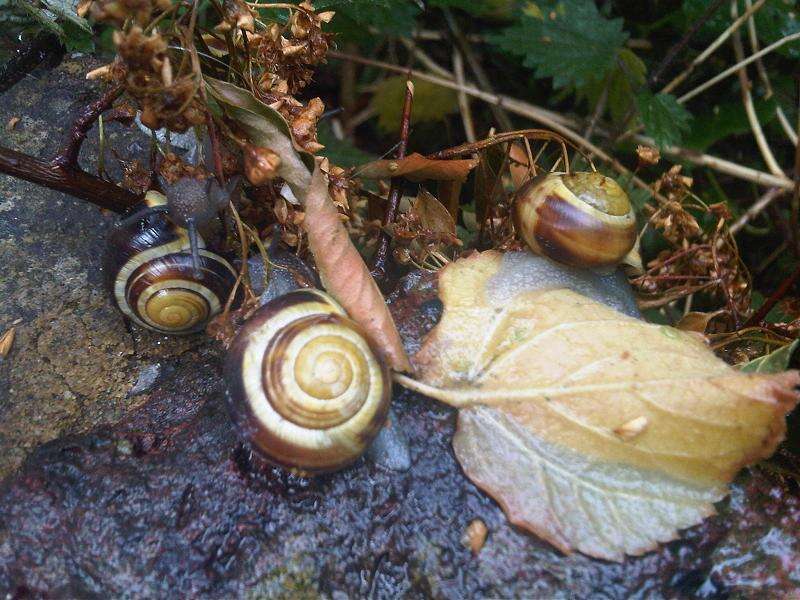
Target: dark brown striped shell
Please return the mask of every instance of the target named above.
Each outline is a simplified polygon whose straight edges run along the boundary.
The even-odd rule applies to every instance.
[[[568,174],[552,173],[529,180],[516,192],[513,207],[514,224],[521,237],[535,253],[547,256],[557,261],[580,267],[610,267],[620,263],[633,247],[636,239],[636,225],[634,212],[627,195],[615,181],[598,172]]]
[[[304,475],[335,471],[352,463],[360,457],[383,426],[390,403],[391,381],[389,370],[370,345],[359,326],[347,317],[342,308],[325,294],[315,290],[298,290],[279,297],[267,303],[247,320],[228,350],[225,368],[228,408],[240,434],[269,461]]]
[[[116,304],[125,315],[141,326],[166,334],[188,334],[201,331],[225,304],[236,280],[236,272],[224,258],[206,248],[200,238],[199,272],[195,271],[190,251],[189,239],[186,231],[172,224],[161,207],[164,201],[163,196],[154,192],[148,192],[147,203],[113,229],[109,237],[104,263],[108,284]]]

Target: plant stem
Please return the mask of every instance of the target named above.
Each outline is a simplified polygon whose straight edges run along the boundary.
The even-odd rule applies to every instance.
[[[767,315],[774,306],[784,297],[791,287],[800,277],[800,263],[790,276],[785,279],[775,291],[764,303],[745,323],[743,327],[750,327],[759,324]]]
[[[92,203],[99,207],[119,213],[123,212],[141,199],[134,194],[114,184],[87,173],[79,168],[64,166],[54,161],[43,160],[9,149],[0,147],[0,172],[68,194]]]
[[[378,244],[373,261],[372,272],[373,277],[377,280],[384,279],[390,242],[390,236],[387,229],[395,220],[400,198],[402,185],[401,178],[392,178],[383,221],[383,228],[380,234]],[[406,90],[400,125],[400,140],[397,148],[396,159],[401,160],[405,157],[410,125],[414,88],[411,79],[411,73],[407,73]]]
[[[78,168],[78,159],[82,144],[91,128],[100,115],[111,107],[113,103],[123,92],[122,86],[118,85],[107,90],[101,98],[85,107],[81,113],[71,126],[64,144],[53,160],[53,164],[68,168]]]

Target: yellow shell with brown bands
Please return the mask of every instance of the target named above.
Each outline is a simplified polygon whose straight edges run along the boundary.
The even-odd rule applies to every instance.
[[[564,263],[580,267],[608,267],[618,264],[633,248],[636,238],[636,225],[634,212],[627,194],[614,180],[597,172],[579,172],[574,174],[552,173],[531,179],[516,192],[513,205],[513,218],[518,233],[534,252]]]
[[[162,195],[152,191],[147,194],[145,206],[139,208],[133,217],[126,219],[110,233],[105,258],[105,271],[114,299],[120,311],[139,325],[164,334],[189,334],[203,330],[207,324],[223,308],[236,279],[236,272],[226,259],[206,248],[203,239],[199,238],[199,270],[195,270],[190,251],[190,244],[187,232],[171,223],[163,210],[158,209],[166,202]]]
[[[229,411],[240,433],[269,461],[305,475],[338,470],[352,463],[362,455],[384,424],[390,403],[391,380],[388,368],[379,358],[359,326],[347,317],[343,309],[327,295],[315,290],[298,290],[279,297],[266,304],[248,319],[229,348],[225,370]]]

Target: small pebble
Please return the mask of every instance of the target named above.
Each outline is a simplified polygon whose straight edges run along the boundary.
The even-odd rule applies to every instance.
[[[129,396],[133,396],[147,392],[153,388],[161,373],[161,365],[157,363],[143,367],[140,371],[136,383],[129,392]]]
[[[471,549],[473,555],[477,555],[483,547],[488,534],[488,529],[484,522],[479,519],[474,519],[467,527],[461,541],[463,545]]]

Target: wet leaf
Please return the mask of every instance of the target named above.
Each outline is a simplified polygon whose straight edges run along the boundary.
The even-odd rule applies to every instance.
[[[238,123],[253,145],[271,149],[281,157],[281,163],[277,171],[278,175],[287,182],[295,196],[302,201],[305,196],[314,166],[314,156],[300,149],[293,138],[288,124],[280,113],[259,100],[249,91],[229,83],[207,77],[205,81],[210,94],[223,108],[230,117]]]
[[[713,504],[727,493],[726,485],[742,467],[771,454],[785,433],[785,416],[799,401],[793,388],[800,380],[795,370],[773,375],[740,373],[716,357],[700,335],[632,318],[569,289],[552,289],[548,282],[528,281],[492,250],[452,263],[440,272],[439,293],[445,309],[441,320],[412,359],[419,379],[397,377],[402,384],[461,409],[453,448],[467,475],[501,504],[510,520],[551,542],[565,553],[577,550],[599,558],[618,560],[654,549],[658,543],[678,538],[680,529],[692,526],[714,512]]]
[[[792,356],[798,345],[800,340],[796,340],[770,353],[750,361],[740,366],[739,370],[743,372],[756,373],[776,373],[784,371],[788,368]]]
[[[434,232],[443,233],[456,234],[456,226],[452,217],[446,208],[429,192],[421,187],[416,198],[413,202],[411,210],[418,216],[423,227]]]
[[[342,306],[353,320],[359,323],[374,346],[392,368],[399,371],[409,371],[410,366],[397,329],[383,297],[343,224],[339,213],[329,195],[326,178],[319,165],[314,171],[305,201],[305,217],[303,225],[308,237],[309,247],[314,257],[323,286]]]
[[[469,173],[478,163],[477,159],[444,160],[430,159],[417,153],[413,153],[403,159],[383,159],[371,162],[357,168],[357,174],[363,178],[372,179],[380,179],[404,176],[411,181],[418,182],[429,180],[443,181],[448,180],[464,181]]]
[[[414,98],[411,122],[416,123],[426,122],[431,123],[439,123],[449,114],[456,112],[458,108],[457,95],[455,91],[421,80],[413,79],[414,89]],[[406,92],[406,76],[398,76],[388,77],[379,83],[372,99],[371,103],[378,115],[378,127],[386,133],[397,133],[400,123],[402,109]]]

